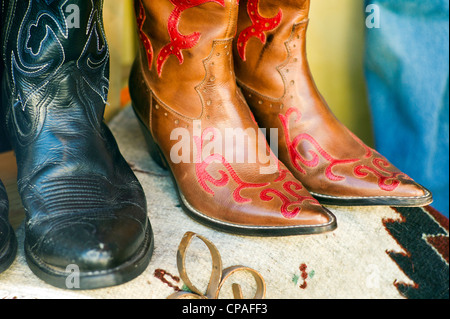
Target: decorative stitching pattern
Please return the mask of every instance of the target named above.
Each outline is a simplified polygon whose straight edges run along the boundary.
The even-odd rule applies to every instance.
[[[376,169],[365,165],[361,165],[357,166],[354,170],[356,176],[363,178],[367,177],[370,173],[374,174],[378,179],[378,184],[381,189],[387,191],[393,191],[400,185],[400,181],[397,178],[401,176],[406,178],[406,175],[402,173],[395,173],[391,172],[386,169],[390,164],[385,160],[380,158],[374,158],[372,162]],[[388,176],[385,176],[379,172],[388,174]],[[379,171],[375,170],[378,169]]]
[[[330,163],[327,167],[325,173],[328,179],[335,181],[341,181],[345,179],[345,177],[334,174],[332,170],[337,165],[353,163],[359,161],[359,159],[355,159],[339,160],[334,158],[322,148],[316,140],[310,134],[301,134],[297,136],[292,140],[291,139],[289,131],[289,119],[291,115],[295,113],[297,116],[296,122],[301,121],[301,115],[299,110],[295,108],[290,108],[285,115],[281,114],[279,116],[280,120],[282,123],[288,150],[291,161],[297,170],[306,175],[306,171],[300,166],[300,163],[308,167],[318,167],[320,159],[318,154],[312,150],[308,152],[313,158],[309,160],[305,159],[298,151],[298,145],[305,140],[311,143],[322,157]]]
[[[154,53],[152,45],[150,39],[143,29],[146,19],[147,19],[145,9],[142,0],[139,1],[140,9],[139,7],[139,12],[137,15],[137,21],[140,39],[146,50],[146,54],[148,63],[148,67],[150,71],[151,70],[153,61],[153,57]]]
[[[266,18],[262,17],[259,11],[259,0],[248,0],[247,9],[248,14],[252,23],[252,25],[241,32],[238,38],[237,45],[239,54],[242,60],[246,62],[246,48],[249,40],[253,37],[259,38],[262,43],[265,44],[267,40],[266,34],[264,32],[273,30],[279,26],[281,22],[283,15],[281,8],[277,15],[273,18]]]
[[[182,12],[186,10],[209,2],[213,2],[225,6],[225,0],[170,0],[175,7],[170,16],[168,22],[168,30],[170,37],[170,43],[162,48],[158,55],[157,62],[157,71],[160,77],[162,76],[162,70],[166,62],[170,55],[175,55],[178,59],[180,64],[184,64],[184,57],[181,50],[190,49],[197,45],[201,35],[198,31],[190,35],[183,35],[180,33],[178,28]]]
[[[241,197],[240,193],[243,189],[250,188],[261,188],[270,186],[271,182],[258,184],[252,183],[247,183],[241,180],[231,166],[221,154],[214,154],[202,161],[203,142],[207,140],[206,136],[212,133],[212,138],[207,141],[214,141],[214,135],[215,131],[212,127],[203,131],[202,136],[194,136],[194,142],[197,148],[196,161],[196,166],[197,180],[204,190],[214,196],[213,190],[208,186],[207,181],[217,187],[222,187],[228,184],[230,178],[225,171],[218,171],[222,176],[218,179],[214,179],[206,170],[209,165],[215,161],[223,164],[234,181],[239,185],[233,192],[233,199],[238,203],[248,203],[252,200]],[[308,200],[314,203],[319,203],[312,197],[305,197],[295,192],[304,188],[301,185],[288,181],[283,183],[283,188],[286,193],[281,190],[275,190],[271,188],[263,189],[260,194],[260,199],[264,201],[271,201],[277,196],[281,201],[280,212],[287,218],[293,218],[299,214],[302,209],[300,206],[304,201]],[[209,57],[203,61],[205,69],[205,80],[196,89],[202,101],[208,100],[204,95],[203,85],[207,80],[212,78],[216,79],[216,75],[211,70],[208,62],[214,59],[224,58],[223,54],[217,54],[216,50],[221,43],[226,49],[231,40],[214,42],[212,51]],[[289,170],[281,168],[281,164],[278,160],[278,169],[279,173],[273,183],[283,182],[287,176]],[[231,64],[231,55],[225,55],[229,59]],[[291,200],[289,196],[293,196],[296,200]],[[213,106],[213,101],[209,100],[212,108]],[[272,151],[270,155],[275,157]],[[238,93],[238,97],[243,97]],[[251,119],[256,122],[254,118]],[[267,146],[270,151],[270,147]],[[269,195],[274,194],[274,196]]]
[[[223,156],[219,154],[212,154],[202,161],[202,157],[203,143],[206,137],[209,133],[213,134],[210,141],[214,141],[214,129],[210,128],[205,130],[200,137],[194,135],[194,141],[197,148],[196,161],[196,171],[198,182],[207,193],[214,195],[214,193],[206,182],[210,182],[217,187],[222,187],[227,185],[230,180],[229,176],[223,171],[218,171],[221,175],[221,179],[215,179],[207,172],[207,168],[211,163],[219,161],[223,164],[232,178],[239,186],[234,190],[233,195],[234,200],[238,203],[248,203],[252,200],[241,196],[241,191],[248,188],[261,188],[269,185],[269,183],[260,184],[252,183],[248,183],[241,180],[235,171]]]
[[[282,185],[287,194],[283,194],[281,191],[271,188],[267,188],[271,183],[250,183],[242,181],[232,167],[221,154],[216,154],[210,155],[205,159],[201,161],[203,147],[203,143],[211,132],[213,135],[207,140],[212,142],[215,137],[213,128],[203,130],[202,137],[194,136],[194,142],[197,148],[196,161],[196,172],[198,182],[207,193],[214,195],[214,191],[208,186],[207,181],[217,187],[225,187],[229,182],[231,177],[238,185],[233,192],[233,199],[238,203],[244,204],[252,201],[251,199],[245,198],[240,194],[242,190],[250,188],[264,188],[260,193],[261,200],[269,202],[276,196],[281,200],[282,204],[280,208],[280,212],[285,218],[290,219],[295,218],[302,210],[301,205],[308,200],[311,204],[320,206],[319,202],[311,196],[303,196],[297,193],[299,191],[303,189],[302,185],[293,181],[287,181]],[[224,165],[229,174],[222,170],[218,170],[222,178],[216,179],[206,171],[208,167],[212,162],[219,162]],[[286,171],[277,178],[275,182],[284,180],[286,176]],[[296,199],[292,201],[287,195],[290,195]]]
[[[39,104],[40,109],[32,110],[27,126],[16,119],[21,116],[19,109],[24,113],[35,95],[39,93],[46,96],[49,101],[54,99],[58,91],[57,84],[54,80],[57,75],[71,72],[67,69],[74,67],[66,58],[71,54],[71,61],[75,59],[75,64],[81,75],[75,89],[88,111],[90,121],[98,131],[101,119],[97,119],[98,108],[104,106],[107,102],[109,86],[109,51],[102,21],[102,10],[103,0],[99,0],[94,4],[94,0],[86,4],[86,10],[90,10],[85,33],[81,30],[74,30],[72,36],[65,15],[65,7],[70,1],[58,1],[30,0],[26,2],[14,2],[14,7],[11,12],[15,12],[24,18],[16,22],[12,21],[9,27],[16,36],[10,36],[5,42],[5,57],[9,62],[11,86],[10,96],[13,107],[8,111],[9,125],[14,125],[20,145],[26,145],[32,142],[32,135],[37,136],[44,121],[41,117],[45,116],[45,105]],[[85,35],[86,43],[76,41],[77,47],[71,46],[70,52],[65,49],[71,37],[81,37]],[[73,56],[72,52],[81,52],[79,57]],[[55,84],[48,90],[49,83]],[[102,100],[95,100],[96,95]],[[51,55],[48,54],[51,49]]]
[[[311,204],[320,206],[319,202],[311,196],[301,196],[295,192],[304,189],[300,184],[292,181],[288,181],[282,185],[286,192],[296,198],[295,202],[291,200],[288,197],[277,190],[268,188],[261,192],[260,197],[263,201],[271,201],[274,197],[268,194],[273,193],[280,198],[282,202],[281,211],[282,214],[285,218],[290,219],[294,218],[301,212],[301,207],[297,205],[302,205],[305,201],[309,201]],[[294,205],[297,206],[292,209],[289,208]]]
[[[264,100],[263,104],[269,104],[273,107],[278,107],[280,103],[281,99],[274,99],[263,95],[251,89],[241,82],[237,81],[240,87],[247,92],[251,92],[251,97],[258,97],[260,101]],[[359,144],[366,149],[366,153],[363,158],[371,158],[375,153],[380,164],[384,163],[385,167],[388,160],[371,148],[363,143],[361,140],[350,131],[347,132],[352,135]],[[335,196],[322,194],[310,191],[311,195],[332,199],[339,199],[343,198],[351,200],[352,199],[364,199],[368,197],[350,196]],[[381,168],[382,172],[389,174],[384,182],[382,180],[381,185],[393,178],[403,177],[403,179],[412,180],[406,173],[400,173],[396,176],[392,176],[394,173],[390,172],[385,169]],[[370,198],[377,199],[404,199],[404,197],[398,196],[370,196]],[[427,191],[425,191],[425,195],[411,197],[409,198],[420,199],[428,198],[431,194]],[[301,172],[306,173],[303,168],[299,165],[298,161],[292,161],[293,165]],[[285,137],[289,152],[290,150],[289,145],[293,144],[291,140],[289,132],[286,139]],[[288,128],[289,119],[287,117],[289,109],[285,115],[278,115],[286,119],[286,123]],[[293,157],[296,158],[298,153],[296,147],[293,151]],[[367,174],[363,170],[360,174]],[[389,187],[390,183],[386,183],[386,186]],[[301,158],[307,162],[309,161],[303,158]],[[359,170],[363,169],[362,165]],[[298,110],[294,111],[298,113]],[[284,121],[280,119],[282,123]],[[379,164],[377,168],[380,168]]]
[[[68,38],[68,28],[63,9],[68,0],[66,0],[60,6],[58,10],[58,15],[40,8],[39,5],[40,1],[29,1],[27,10],[21,22],[17,36],[17,41],[16,52],[11,51],[11,76],[13,80],[13,92],[17,99],[14,107],[21,105],[24,112],[29,100],[37,92],[47,85],[54,74],[56,74],[63,64],[65,60],[65,52],[62,43],[58,38],[57,34],[66,39]],[[49,61],[40,64],[36,63],[35,59],[40,56],[43,47],[45,43],[54,43],[58,45],[53,58]],[[17,77],[21,76],[32,78],[43,78],[40,83],[31,87],[25,86],[17,86]],[[37,49],[30,46],[31,41],[35,33],[30,30],[42,27],[45,29],[45,36],[39,41],[39,45]],[[50,2],[46,1],[47,5],[51,4],[53,1]],[[34,21],[32,17],[35,17]]]
[[[279,113],[279,117],[283,127],[286,142],[291,162],[297,170],[303,174],[307,174],[306,170],[301,165],[312,168],[319,166],[320,159],[319,154],[330,163],[325,170],[325,174],[328,179],[336,182],[345,180],[344,176],[337,175],[331,170],[338,165],[361,162],[361,159],[351,159],[339,160],[334,158],[322,148],[318,142],[310,135],[305,133],[297,135],[292,141],[289,130],[289,120],[292,114],[297,114],[296,122],[301,121],[301,114],[299,110],[295,108],[290,108],[285,115]],[[387,169],[390,165],[386,159],[377,157],[372,160],[373,168],[366,165],[359,165],[354,168],[355,175],[359,178],[366,178],[370,173],[376,176],[378,180],[378,185],[382,190],[391,192],[398,188],[401,183],[398,178],[402,177],[406,179],[410,179],[407,175],[401,172],[392,172]],[[305,140],[314,146],[318,153],[312,150],[308,151],[312,159],[306,159],[299,153],[298,148],[299,144]],[[374,152],[367,146],[364,148],[367,150],[365,158],[369,158]],[[357,139],[362,146],[362,141]]]
[[[13,93],[16,98],[15,107],[21,105],[23,112],[29,101],[35,94],[46,86],[61,68],[66,60],[65,49],[60,39],[68,40],[69,32],[63,7],[67,4],[68,0],[61,3],[56,10],[50,10],[41,4],[41,0],[29,1],[16,38],[16,47],[11,53],[11,76],[13,84]],[[77,66],[83,73],[83,78],[92,90],[100,96],[106,104],[109,85],[107,65],[109,61],[109,51],[107,46],[105,33],[101,21],[102,13],[94,5],[93,0],[91,0],[92,8],[86,32],[87,40],[80,57],[77,61]],[[37,59],[42,58],[42,50],[51,44],[55,53],[49,61],[38,63]],[[38,83],[35,85],[19,85],[21,76],[28,81]],[[92,49],[94,35],[96,39],[96,48],[94,55],[87,50]],[[54,0],[44,0],[47,6],[53,4]],[[42,39],[37,39],[41,34],[45,34]],[[46,31],[36,32],[41,29]]]
[[[314,137],[309,134],[304,133],[292,138],[290,134],[290,120],[292,116],[296,115],[295,123],[300,122],[302,115],[297,108],[291,107],[283,114],[278,115],[284,131],[285,139],[288,152],[291,162],[295,168],[301,173],[305,175],[307,174],[305,167],[314,168],[320,164],[321,157],[329,163],[325,170],[325,174],[328,179],[335,182],[344,181],[346,177],[338,175],[333,172],[333,168],[339,165],[357,163],[361,164],[355,167],[354,172],[355,176],[359,178],[366,178],[371,174],[377,177],[380,189],[386,191],[391,192],[397,189],[402,182],[397,178],[411,179],[406,174],[399,172],[392,172],[388,170],[390,164],[387,160],[365,144],[351,132],[347,130],[350,135],[367,151],[363,158],[368,159],[376,155],[372,161],[373,167],[362,164],[362,158],[337,159],[327,152],[317,141]],[[293,40],[297,38],[296,35],[302,26],[306,24],[308,20],[304,21],[295,25],[289,40],[285,42],[288,55],[287,60],[281,65],[277,69],[282,77],[285,88],[285,93],[281,99],[273,99],[264,96],[240,83],[239,84],[253,95],[258,96],[260,100],[260,108],[264,104],[263,100],[266,99],[271,102],[271,108],[275,102],[280,104],[280,110],[284,107],[283,100],[290,95],[292,98],[295,92],[290,93],[294,86],[288,84],[288,80],[285,76],[287,72],[282,72],[290,64],[299,62],[293,58],[291,44]],[[308,157],[301,155],[298,149],[299,145],[305,141],[312,145],[316,149],[308,151]],[[296,83],[292,80],[291,84]]]
[[[109,88],[109,50],[104,29],[102,23],[102,10],[97,9],[94,5],[93,0],[91,0],[92,9],[86,31],[88,38],[82,53],[77,61],[77,67],[82,71],[84,80],[93,91],[98,94],[106,105],[107,101]]]

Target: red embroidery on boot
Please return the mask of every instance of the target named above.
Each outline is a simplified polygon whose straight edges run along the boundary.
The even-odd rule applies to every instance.
[[[202,156],[203,144],[208,134],[212,133],[212,137],[207,140],[213,142],[215,129],[209,128],[204,131],[201,137],[194,136],[194,141],[197,150],[196,159],[196,164],[195,168],[198,182],[206,192],[214,196],[214,191],[208,186],[208,182],[217,187],[222,187],[227,185],[230,181],[230,176],[239,185],[233,192],[233,198],[238,204],[251,203],[251,199],[245,198],[241,195],[241,191],[248,188],[261,188],[268,187],[271,183],[250,183],[242,181],[230,164],[222,155],[218,154],[209,155],[206,159],[202,161]],[[302,209],[300,206],[303,202],[308,201],[315,205],[320,205],[317,200],[310,196],[302,196],[296,192],[303,189],[302,185],[293,181],[288,181],[283,184],[283,189],[297,200],[292,200],[285,194],[278,190],[271,188],[265,188],[260,193],[261,200],[266,201],[271,201],[275,197],[268,194],[273,194],[277,196],[281,199],[282,203],[280,210],[283,216],[290,219],[298,215]],[[211,163],[222,163],[227,171],[219,170],[220,178],[215,178],[206,170]],[[280,175],[274,182],[283,181],[288,173],[285,169],[280,171]]]
[[[182,12],[190,8],[210,2],[214,2],[219,4],[225,6],[224,0],[170,0],[175,7],[169,18],[168,25],[168,30],[170,37],[170,43],[163,47],[159,53],[157,63],[157,69],[159,76],[161,76],[163,67],[170,55],[175,55],[178,59],[181,65],[184,61],[184,57],[181,51],[187,49],[193,48],[199,41],[201,34],[197,32],[187,36],[180,34],[178,28],[180,19]]]
[[[146,20],[146,16],[145,9],[143,5],[142,1],[139,1],[140,6],[139,13],[137,16],[137,21],[140,39],[146,50],[146,53],[148,62],[149,70],[152,68],[152,64],[154,52],[149,38],[143,30],[144,25]]]
[[[316,167],[319,163],[320,157],[315,151],[310,150],[311,159],[305,159],[298,151],[298,146],[300,142],[305,140],[311,143],[322,157],[330,163],[326,169],[325,173],[328,179],[335,181],[343,181],[345,177],[336,175],[332,171],[333,167],[337,165],[361,162],[361,159],[356,159],[338,160],[334,158],[324,150],[314,138],[308,134],[301,134],[291,140],[289,129],[289,120],[292,114],[296,113],[297,117],[296,122],[300,121],[301,117],[299,110],[292,108],[287,111],[285,115],[280,114],[279,117],[282,123],[288,150],[291,161],[296,169],[303,174],[307,174],[305,170],[300,164],[310,167]],[[401,183],[398,179],[399,176],[410,179],[406,174],[390,172],[387,168],[390,166],[389,162],[383,158],[374,158],[372,162],[374,167],[370,167],[366,165],[359,165],[354,170],[355,175],[360,178],[366,178],[371,173],[375,175],[378,179],[378,184],[381,189],[387,191],[394,191]],[[368,147],[358,138],[351,132],[349,133],[367,150],[364,158],[368,158],[376,152]]]
[[[237,42],[239,55],[243,61],[246,61],[246,48],[249,40],[253,37],[259,38],[262,43],[265,44],[267,39],[264,32],[272,30],[279,26],[281,22],[283,14],[281,8],[278,14],[273,18],[265,18],[260,15],[259,10],[259,0],[248,0],[247,10],[250,18],[252,22],[252,26],[245,29],[240,34]]]
[[[297,114],[296,122],[300,121],[301,117],[300,111],[294,108],[290,108],[285,115],[280,114],[279,117],[282,123],[290,158],[293,164],[297,170],[306,175],[306,171],[300,166],[300,163],[308,167],[315,167],[319,165],[320,157],[315,151],[311,150],[309,152],[312,158],[308,160],[303,157],[298,151],[298,146],[300,142],[305,140],[311,143],[322,157],[330,163],[327,167],[325,173],[328,179],[335,181],[341,181],[345,179],[345,177],[334,174],[332,170],[336,165],[346,164],[358,162],[360,159],[355,159],[339,160],[334,158],[322,148],[318,142],[309,134],[301,134],[291,140],[289,129],[289,118],[293,113]]]
[[[261,188],[269,185],[269,183],[258,184],[252,183],[247,183],[241,180],[235,171],[223,156],[219,154],[215,154],[208,156],[205,160],[201,160],[202,156],[203,144],[207,135],[212,132],[213,136],[209,141],[214,141],[214,129],[207,129],[202,133],[202,137],[194,136],[194,140],[197,149],[196,162],[196,172],[198,181],[205,191],[210,194],[214,195],[214,191],[206,184],[209,182],[217,187],[221,187],[225,186],[229,183],[230,179],[227,173],[223,170],[219,170],[221,177],[220,179],[216,179],[207,172],[207,169],[210,164],[219,162],[223,164],[233,180],[239,185],[233,192],[233,197],[236,202],[241,203],[247,203],[252,201],[241,196],[241,191],[247,188]]]
[[[388,161],[380,158],[376,158],[373,160],[373,164],[376,168],[369,167],[365,165],[361,165],[356,167],[354,171],[357,176],[363,178],[367,177],[371,171],[378,179],[378,184],[381,189],[387,191],[393,191],[400,185],[400,181],[397,179],[399,176],[403,176],[407,178],[405,174],[401,173],[394,173],[387,170],[387,168],[389,165]],[[383,172],[389,175],[389,176],[382,175]],[[378,169],[379,171],[375,170]]]
[[[301,211],[302,208],[298,206],[304,203],[302,202],[309,201],[315,205],[320,205],[317,200],[310,196],[303,196],[298,194],[297,191],[301,190],[304,188],[299,184],[293,181],[289,181],[283,184],[283,188],[291,195],[297,199],[295,200],[291,200],[284,194],[277,190],[269,188],[262,191],[260,195],[260,198],[265,201],[271,201],[274,197],[268,194],[273,194],[279,197],[283,203],[281,208],[281,212],[283,216],[289,219],[295,218]],[[290,208],[295,205],[291,210]]]
[[[367,177],[369,173],[367,171],[371,172],[379,178],[378,184],[381,189],[387,191],[393,191],[399,186],[401,182],[397,178],[401,176],[406,179],[412,179],[404,173],[396,173],[390,172],[387,168],[389,164],[388,160],[383,157],[381,158],[374,158],[372,163],[376,168],[372,168],[365,165],[361,165],[356,167],[354,171],[356,176],[363,178]],[[356,135],[349,131],[352,136],[360,145],[364,147],[366,151],[365,158],[370,158],[375,154],[381,156],[373,149],[368,146],[357,137]],[[383,172],[389,175],[389,176],[382,175]]]

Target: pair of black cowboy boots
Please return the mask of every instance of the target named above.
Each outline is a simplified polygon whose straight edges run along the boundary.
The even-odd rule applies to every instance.
[[[29,267],[40,278],[57,287],[67,288],[66,282],[69,274],[78,276],[77,286],[70,288],[90,289],[121,284],[135,278],[145,270],[149,263],[153,249],[153,233],[147,214],[146,198],[142,187],[122,156],[113,136],[103,121],[109,85],[109,52],[102,22],[102,0],[2,0],[2,82],[1,127],[5,128],[16,155],[18,168],[18,187],[26,214],[24,250]],[[13,245],[2,242],[14,235],[7,221],[1,217],[7,214],[6,195],[1,193],[0,211],[0,244],[0,257],[5,254],[7,260],[0,259],[4,269],[11,262]]]

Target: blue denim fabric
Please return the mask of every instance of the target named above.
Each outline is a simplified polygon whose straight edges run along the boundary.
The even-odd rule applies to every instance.
[[[366,61],[366,74],[375,131],[376,148],[400,169],[418,182],[432,191],[435,201],[432,206],[448,217],[449,213],[449,0],[366,0],[367,5],[372,4],[377,5],[380,11],[380,28],[367,28]]]

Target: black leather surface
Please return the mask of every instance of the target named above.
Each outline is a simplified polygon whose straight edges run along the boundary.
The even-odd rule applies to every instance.
[[[0,273],[8,269],[11,264],[14,260],[17,252],[17,240],[14,231],[9,222],[8,213],[8,201],[6,191],[1,181],[0,182]]]
[[[6,133],[6,129],[5,120],[3,114],[3,109],[1,99],[0,101],[0,153],[4,152],[11,149],[11,147],[8,139]],[[0,40],[2,44],[3,42],[3,38],[4,20],[4,14],[5,8],[7,4],[7,0],[1,0],[0,13]],[[3,63],[0,63],[0,79],[1,79],[3,72],[4,66],[3,68]]]
[[[6,190],[0,179],[0,273],[7,269],[15,258],[17,246],[17,242],[14,231],[9,222],[9,205]],[[1,101],[0,102],[0,153],[10,148],[9,143],[6,137],[5,124],[2,120],[1,114],[3,109]],[[4,5],[6,5],[6,1],[2,0],[0,11],[0,35],[2,35],[3,27]],[[3,64],[0,62],[0,80],[3,73]],[[1,40],[4,36],[0,36]]]

